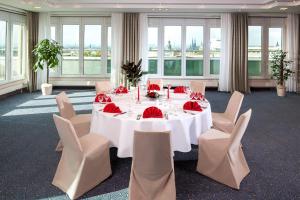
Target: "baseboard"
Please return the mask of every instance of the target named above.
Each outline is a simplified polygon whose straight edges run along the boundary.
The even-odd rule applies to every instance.
[[[14,91],[0,95],[0,100],[2,100],[11,96],[24,93],[27,92],[25,93],[29,92],[28,89],[29,88],[20,88],[22,89],[18,89]]]

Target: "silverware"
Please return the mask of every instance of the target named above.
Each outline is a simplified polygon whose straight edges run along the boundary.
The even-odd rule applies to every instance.
[[[136,120],[140,120],[142,115],[140,114],[138,114]]]
[[[191,114],[191,115],[195,115],[195,113],[188,112],[184,110],[184,113]]]
[[[168,121],[169,118],[168,113],[165,113],[164,116]]]
[[[112,115],[115,117],[126,113],[128,112],[121,112],[123,113],[119,113]]]

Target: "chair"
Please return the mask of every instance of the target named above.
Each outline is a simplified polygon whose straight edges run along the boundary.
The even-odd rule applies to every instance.
[[[203,95],[205,95],[206,83],[204,81],[196,80],[192,80],[190,83],[191,91],[194,92],[198,92],[202,94]]]
[[[250,171],[248,165],[244,156],[243,151],[240,145],[241,140],[244,134],[251,116],[252,111],[250,108],[247,112],[240,116],[233,130],[232,134],[228,134],[215,129],[211,129],[207,132],[203,134],[199,137],[199,148],[197,170],[200,173],[228,186],[236,189],[240,189],[240,184],[244,177],[248,175]]]
[[[54,114],[53,117],[59,135],[64,144],[64,147],[62,151],[62,155],[57,168],[52,184],[64,191],[72,199],[76,199],[100,183],[112,174],[111,169],[109,151],[109,141],[98,134],[90,133],[80,138],[76,134],[72,123],[68,120]]]
[[[102,81],[96,82],[95,86],[96,90],[96,94],[102,93],[106,93],[110,91],[111,89],[112,91],[112,85],[110,81],[108,80],[104,80]]]
[[[129,200],[175,200],[176,198],[175,178],[173,164],[173,157],[171,156],[170,133],[169,131],[165,132],[147,132],[135,131],[134,137],[133,156],[130,179],[129,188]]]
[[[82,114],[76,115],[75,111],[72,104],[71,103],[65,92],[61,92],[56,96],[56,100],[61,117],[62,117],[69,120],[72,124],[73,125],[78,137],[80,137],[89,133],[90,129],[91,119],[91,114]],[[63,147],[61,142],[59,142],[56,148],[56,151],[61,151]]]
[[[163,90],[163,80],[161,79],[150,79],[149,77],[148,82],[149,83],[150,81],[150,84],[156,84],[160,86],[160,90]],[[147,89],[149,85],[147,83]]]
[[[231,133],[233,129],[234,125],[236,121],[241,107],[244,96],[242,93],[235,91],[232,95],[226,108],[225,113],[212,113],[213,128],[220,130],[224,132]]]

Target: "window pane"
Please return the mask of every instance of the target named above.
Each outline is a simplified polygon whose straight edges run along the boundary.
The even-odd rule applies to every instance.
[[[210,57],[210,74],[214,74],[215,75],[219,74],[220,62],[220,58],[221,40],[221,28],[210,28],[210,53],[209,51]]]
[[[186,29],[186,75],[189,76],[203,76],[203,27],[201,26],[187,26]]]
[[[107,43],[108,41],[107,58],[107,73],[111,73],[111,27],[108,27],[108,39]]]
[[[269,28],[269,59],[271,59],[272,53],[273,53],[277,50],[283,49],[282,48],[282,28]]]
[[[165,26],[164,29],[164,75],[167,76],[180,76],[181,74],[181,26]]]
[[[101,26],[99,25],[85,25],[84,38],[84,74],[89,75],[91,75],[100,74],[102,70],[101,69]]]
[[[55,26],[51,26],[51,38],[52,40],[56,40],[56,27]]]
[[[157,61],[158,55],[158,28],[156,27],[149,27],[148,30],[148,70],[149,74],[157,74],[157,67],[158,59]]]
[[[22,49],[23,31],[23,27],[20,25],[18,25],[14,24],[13,26],[12,45],[12,64],[11,69],[12,77],[19,77],[21,74],[22,76]]]
[[[62,74],[67,75],[75,75],[80,74],[79,65],[79,25],[63,25],[63,53],[62,70]]]
[[[272,54],[277,50],[283,49],[282,48],[282,28],[269,28],[269,44],[268,42],[269,48],[268,47],[269,53],[269,57],[268,68],[269,74],[271,73],[270,62],[271,62]]]
[[[6,79],[6,74],[5,76],[6,71],[5,67],[6,59],[6,27],[6,22],[4,21],[0,21],[0,81]]]
[[[261,26],[249,26],[248,29],[248,72],[249,76],[260,76],[261,74],[261,64],[262,56],[261,49],[261,40],[262,30]]]

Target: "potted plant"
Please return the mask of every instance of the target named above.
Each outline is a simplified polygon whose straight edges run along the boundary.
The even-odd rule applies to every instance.
[[[61,57],[62,53],[62,46],[57,42],[53,40],[45,39],[44,39],[37,44],[33,51],[33,54],[35,59],[35,63],[33,67],[33,70],[37,71],[39,69],[43,70],[46,65],[47,73],[47,82],[42,84],[41,86],[42,94],[45,95],[50,95],[52,92],[52,84],[49,84],[49,68],[53,69],[58,66],[59,62],[59,57],[58,59],[59,54]]]
[[[292,61],[288,60],[286,60],[287,52],[281,50],[277,50],[272,54],[271,63],[270,68],[271,66],[272,73],[272,79],[275,79],[277,84],[277,95],[280,96],[285,96],[286,92],[285,82],[288,78],[290,76],[294,73],[293,71],[288,68],[288,67]]]
[[[146,73],[141,70],[141,66],[142,60],[141,58],[137,64],[136,64],[133,62],[128,62],[127,60],[126,64],[122,64],[124,65],[120,68],[122,68],[122,72],[125,76],[127,80],[129,83],[129,87],[136,87],[138,82],[141,80],[142,75]]]

